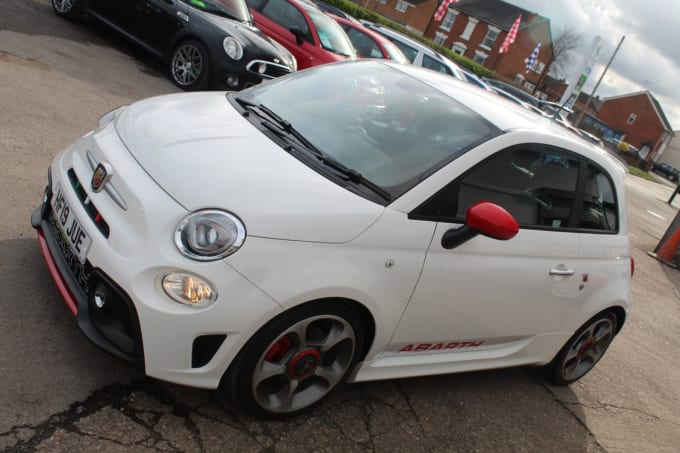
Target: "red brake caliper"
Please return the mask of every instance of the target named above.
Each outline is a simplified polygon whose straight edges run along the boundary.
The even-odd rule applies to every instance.
[[[288,336],[284,336],[279,339],[270,349],[265,356],[265,360],[272,362],[280,362],[289,350],[290,350],[292,343]]]

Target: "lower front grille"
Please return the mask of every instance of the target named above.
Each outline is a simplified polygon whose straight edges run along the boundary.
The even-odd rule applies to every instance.
[[[216,335],[205,335],[197,337],[194,341],[192,347],[192,368],[198,368],[204,366],[211,361],[215,354],[226,338],[226,335],[222,334]]]
[[[279,64],[273,62],[262,60],[251,60],[246,67],[248,71],[261,77],[269,79],[279,77],[293,72],[292,69],[285,65]],[[259,71],[263,64],[265,68],[263,73]]]

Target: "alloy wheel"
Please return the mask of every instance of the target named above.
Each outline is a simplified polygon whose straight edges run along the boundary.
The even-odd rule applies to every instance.
[[[53,6],[56,11],[63,14],[67,13],[72,10],[75,2],[75,0],[53,0]]]
[[[176,49],[171,62],[172,77],[177,84],[182,87],[188,87],[196,83],[200,79],[204,64],[204,57],[200,49],[192,43],[184,43]]]
[[[613,339],[615,327],[614,322],[608,317],[604,317],[596,320],[583,331],[571,344],[564,358],[561,369],[561,373],[564,379],[568,381],[572,381],[578,379],[590,371],[603,355]]]
[[[321,315],[304,319],[288,327],[265,350],[256,365],[252,377],[252,389],[255,400],[263,408],[274,413],[291,413],[306,407],[320,400],[342,380],[353,361],[356,345],[355,333],[349,322],[340,317],[329,315]]]

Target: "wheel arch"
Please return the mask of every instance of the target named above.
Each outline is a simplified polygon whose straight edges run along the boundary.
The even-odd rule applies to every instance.
[[[305,309],[307,307],[322,303],[342,305],[349,307],[358,314],[365,329],[363,333],[364,335],[364,343],[358,357],[358,361],[363,360],[373,344],[375,339],[376,327],[376,322],[374,316],[367,306],[353,299],[344,297],[325,297],[304,302],[291,307],[280,313],[263,325],[263,327],[267,325],[283,315],[292,311]]]
[[[201,36],[192,29],[182,29],[175,34],[169,42],[163,54],[163,58],[165,62],[169,62],[172,56],[173,51],[178,45],[180,43],[184,41],[189,41],[191,40],[196,41],[203,45],[209,53],[212,46]]]
[[[615,334],[618,334],[622,328],[626,320],[627,314],[624,308],[620,306],[614,306],[602,311],[608,311],[614,314],[616,318],[617,322]]]

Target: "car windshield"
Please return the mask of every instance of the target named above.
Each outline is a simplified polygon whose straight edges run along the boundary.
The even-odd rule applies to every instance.
[[[356,53],[347,35],[337,22],[319,10],[308,9],[307,11],[317,31],[321,46],[325,49],[335,53],[349,57],[356,57]]]
[[[239,102],[254,105],[263,105],[287,122],[317,149],[382,188],[395,198],[447,163],[479,144],[500,133],[498,129],[476,114],[432,86],[398,69],[398,66],[365,60],[330,66],[322,66],[313,71],[306,71],[250,89],[239,96]]]
[[[250,22],[251,18],[246,4],[244,0],[181,0],[185,3],[196,8],[209,13],[236,20],[245,23]]]

